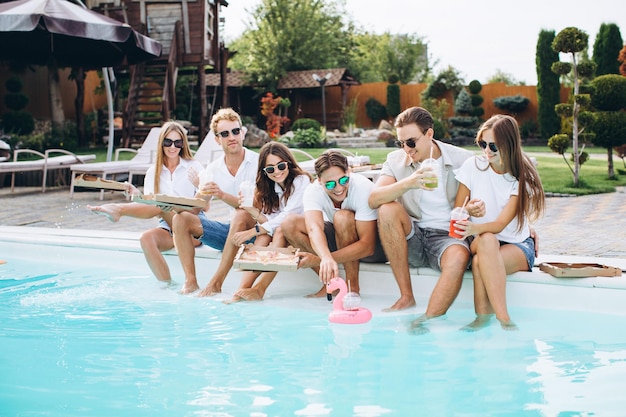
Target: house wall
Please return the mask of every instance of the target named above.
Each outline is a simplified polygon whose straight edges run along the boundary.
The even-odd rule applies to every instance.
[[[29,102],[25,110],[31,113],[35,119],[43,120],[50,119],[50,107],[48,90],[48,71],[46,67],[37,66],[19,75],[24,84],[22,92],[29,98]],[[85,97],[83,113],[90,113],[106,107],[106,96],[104,92],[98,95],[95,91],[101,81],[97,71],[87,71],[85,85]],[[76,86],[73,80],[69,80],[70,69],[59,69],[59,80],[64,111],[66,119],[70,120],[75,118],[75,111],[74,100],[76,96]],[[5,81],[13,75],[7,67],[0,66],[0,115],[7,111],[3,98],[6,93]]]

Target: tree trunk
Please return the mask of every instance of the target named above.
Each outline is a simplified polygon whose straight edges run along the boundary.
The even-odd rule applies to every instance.
[[[76,129],[78,145],[80,147],[87,147],[87,141],[85,135],[85,127],[83,110],[84,104],[85,80],[85,73],[83,68],[81,67],[75,69],[75,82],[77,89],[76,97],[74,101],[76,116]]]
[[[49,97],[50,101],[50,110],[53,127],[62,128],[65,122],[64,111],[60,89],[58,68],[55,61],[51,60],[48,64]]]
[[[613,160],[613,147],[608,146],[608,175],[609,179],[615,179],[614,165]]]

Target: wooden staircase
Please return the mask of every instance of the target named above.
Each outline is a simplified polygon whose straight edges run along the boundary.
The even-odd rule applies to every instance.
[[[136,65],[132,68],[128,99],[124,114],[123,147],[129,147],[140,145],[152,127],[160,127],[164,120],[169,120],[169,114],[163,114],[163,95],[166,78],[167,63],[160,61],[154,61]]]
[[[122,134],[124,147],[129,147],[141,145],[151,128],[161,126],[163,122],[170,120],[170,111],[176,108],[176,96],[175,92],[178,69],[182,62],[182,23],[177,20],[167,59],[155,60],[135,65],[131,69],[131,74],[128,98],[124,112],[124,126]]]

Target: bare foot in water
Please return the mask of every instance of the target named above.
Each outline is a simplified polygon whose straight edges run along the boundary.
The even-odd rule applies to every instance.
[[[389,312],[398,311],[406,309],[413,307],[417,306],[416,305],[415,299],[412,297],[402,297],[394,303],[391,307],[385,308],[381,311],[385,312]]]
[[[96,214],[104,215],[109,221],[114,222],[118,222],[121,216],[119,207],[115,204],[106,204],[99,206],[93,206],[87,205],[87,209],[91,211]]]
[[[493,314],[478,314],[475,320],[460,329],[462,331],[470,332],[474,332],[482,329],[486,327],[490,324],[491,319],[493,316]]]
[[[515,323],[509,320],[509,321],[504,322],[502,321],[500,322],[501,326],[502,329],[508,331],[515,331],[519,330],[519,329]]]
[[[335,290],[332,294],[328,294],[327,291],[325,284],[318,292],[306,295],[305,294],[305,298],[319,298],[326,297],[330,301],[332,300],[332,296],[336,296],[339,292],[339,290]]]
[[[198,295],[198,297],[202,297],[213,296],[217,294],[221,293],[221,287],[217,287],[210,284],[209,283]]]
[[[200,288],[199,287],[196,282],[196,284],[191,284],[185,283],[183,287],[180,292],[180,294],[190,294],[198,290]]]
[[[241,289],[236,292],[235,295],[246,301],[258,301],[263,300],[264,294],[265,293],[256,288],[248,288],[244,289]]]

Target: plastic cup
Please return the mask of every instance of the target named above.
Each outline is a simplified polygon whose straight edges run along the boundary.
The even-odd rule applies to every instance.
[[[241,205],[243,207],[253,207],[254,196],[255,188],[255,183],[248,181],[243,181],[240,186],[240,190],[243,196],[243,201]]]
[[[457,233],[456,222],[458,221],[465,220],[469,219],[469,213],[465,208],[457,207],[451,211],[451,215],[449,232],[449,236],[458,239],[463,239],[465,238]]]
[[[203,186],[208,183],[213,181],[214,177],[213,173],[211,169],[206,168],[198,174],[199,180],[199,189],[202,190]],[[209,193],[203,192],[201,190],[201,194],[207,194]]]
[[[424,173],[427,175],[424,179],[428,181],[424,183],[424,187],[434,189],[438,187],[438,171],[439,165],[436,159],[428,158],[421,162],[421,168],[430,168],[430,171]]]

